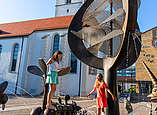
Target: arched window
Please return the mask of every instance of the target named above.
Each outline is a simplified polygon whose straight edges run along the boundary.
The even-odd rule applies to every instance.
[[[12,59],[11,67],[11,71],[15,71],[16,70],[16,66],[18,54],[19,46],[18,44],[15,44],[13,48]]]
[[[1,57],[2,49],[2,45],[0,45],[0,55]]]
[[[77,60],[76,56],[72,53],[71,54],[71,73],[77,73]]]
[[[157,29],[153,30],[153,37],[156,38],[157,38]]]
[[[97,73],[97,69],[89,66],[89,74],[92,75],[96,75]]]
[[[54,36],[53,51],[53,55],[58,49],[59,51],[59,42],[60,36],[58,34]]]
[[[67,0],[67,4],[71,3],[71,0]]]

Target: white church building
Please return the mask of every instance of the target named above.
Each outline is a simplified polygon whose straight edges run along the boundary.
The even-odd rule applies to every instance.
[[[84,2],[83,0],[56,0],[56,9],[55,7],[56,12],[55,17],[43,19],[32,20],[19,22],[0,24],[0,78],[0,82],[4,81],[8,81],[9,83],[6,93],[11,94],[24,94],[29,93],[32,95],[40,95],[43,91],[44,83],[41,77],[32,74],[26,71],[29,65],[35,65],[39,66],[38,62],[38,58],[43,58],[46,62],[51,57],[54,51],[58,50],[62,51],[64,56],[60,65],[62,67],[69,66],[73,67],[70,73],[62,77],[59,77],[59,84],[57,87],[56,95],[64,95],[68,94],[72,96],[79,96],[77,95],[85,96],[93,87],[96,75],[98,70],[93,68],[89,67],[78,60],[71,52],[68,43],[67,36],[68,28],[73,17],[73,16]]]

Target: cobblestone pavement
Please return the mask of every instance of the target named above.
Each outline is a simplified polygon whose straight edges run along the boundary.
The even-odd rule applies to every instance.
[[[0,111],[0,115],[30,115],[28,114],[32,111],[31,110],[41,105],[42,101],[42,97],[31,98],[27,97],[21,97],[9,96],[9,100],[4,111],[3,112],[0,107]],[[96,100],[94,99],[89,99],[82,97],[74,97],[70,99],[74,100],[77,104],[78,105],[82,107],[82,108],[87,110],[88,111],[88,115],[96,115]],[[138,103],[132,103],[133,109],[133,110],[137,110],[136,111],[134,115],[150,115],[150,110],[151,104],[148,102],[140,102]],[[127,111],[125,109],[124,103],[120,103],[119,105],[120,109],[120,115],[127,115]],[[157,107],[157,103],[152,103],[152,106],[153,110]],[[55,102],[57,102],[57,98],[53,98],[54,103]],[[157,115],[154,111],[152,115]]]

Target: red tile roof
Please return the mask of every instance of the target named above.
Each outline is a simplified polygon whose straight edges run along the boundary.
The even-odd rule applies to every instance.
[[[28,35],[37,30],[40,30],[55,29],[68,28],[73,17],[74,16],[62,16],[64,17],[60,17],[50,18],[42,19],[26,21],[11,23],[0,24],[0,38],[16,36],[21,36]]]

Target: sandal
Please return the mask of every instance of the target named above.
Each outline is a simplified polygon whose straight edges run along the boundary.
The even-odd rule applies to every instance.
[[[46,108],[49,109],[54,109],[56,108],[52,105],[46,105]]]

